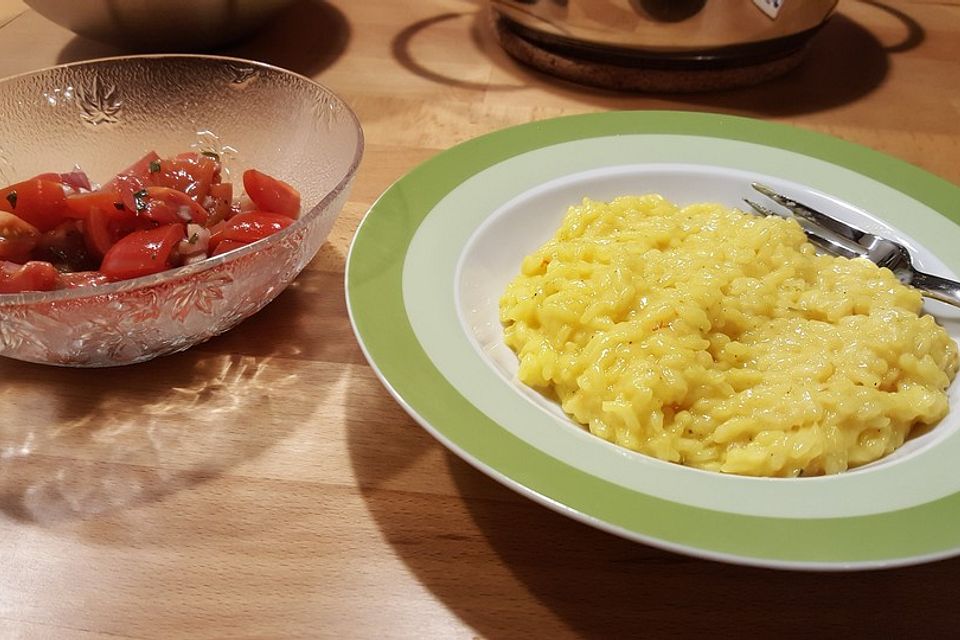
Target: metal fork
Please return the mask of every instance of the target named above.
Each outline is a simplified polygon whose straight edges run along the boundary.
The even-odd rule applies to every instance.
[[[960,282],[919,271],[914,266],[908,249],[899,243],[864,231],[825,214],[809,206],[781,194],[762,184],[752,183],[753,189],[766,196],[788,210],[797,218],[811,243],[827,253],[850,258],[862,257],[891,270],[900,281],[917,289],[927,297],[960,307]],[[745,198],[745,202],[761,215],[787,217],[788,214],[783,214]]]

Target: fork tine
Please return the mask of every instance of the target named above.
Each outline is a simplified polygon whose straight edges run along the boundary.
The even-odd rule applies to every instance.
[[[852,259],[862,257],[867,257],[866,253],[851,249],[849,243],[842,243],[828,237],[820,235],[808,228],[803,228],[809,241],[814,245],[827,253],[834,255]]]
[[[789,210],[794,214],[810,222],[857,243],[864,241],[868,243],[874,236],[862,230],[820,212],[802,203],[782,195],[765,185],[754,182],[751,186],[760,193],[768,197]]]
[[[747,198],[743,198],[744,202],[748,204],[757,213],[762,216],[771,216],[785,218],[789,216],[773,210]]]
[[[800,224],[806,234],[809,241],[817,247],[827,253],[848,258],[862,257],[866,255],[866,249],[842,237],[832,238],[825,234],[821,234],[810,228],[809,221],[804,221],[809,224]],[[786,216],[744,197],[745,202],[759,214],[765,216],[787,217]]]

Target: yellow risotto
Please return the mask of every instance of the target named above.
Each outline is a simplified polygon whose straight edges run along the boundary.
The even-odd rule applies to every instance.
[[[758,217],[711,203],[680,207],[657,195],[620,197],[608,203],[587,200],[570,209],[555,236],[522,262],[521,272],[509,285],[499,304],[507,344],[519,355],[519,380],[559,400],[564,411],[599,437],[660,459],[709,470],[757,476],[829,475],[879,459],[899,447],[914,428],[937,423],[949,411],[946,390],[958,368],[957,345],[930,315],[920,315],[921,295],[869,261],[817,255],[795,220]]]

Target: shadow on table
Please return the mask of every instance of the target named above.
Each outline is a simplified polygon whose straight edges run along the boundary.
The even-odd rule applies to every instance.
[[[438,84],[476,91],[512,91],[520,88],[515,83],[503,84],[491,84],[485,80],[475,81],[453,76],[443,70],[432,68],[431,60],[421,60],[416,53],[417,40],[423,37],[428,37],[430,30],[446,28],[447,24],[474,15],[476,20],[471,30],[471,43],[479,52],[496,60],[505,54],[494,41],[489,29],[485,29],[483,23],[483,11],[479,10],[476,14],[449,13],[440,14],[411,24],[401,30],[391,41],[391,52],[394,58],[400,65],[413,74]]]
[[[877,2],[867,2],[899,19],[908,34],[898,45],[886,46],[879,42],[874,34],[843,14],[835,15],[813,40],[805,58],[799,67],[781,77],[757,86],[736,90],[670,97],[686,102],[693,108],[715,110],[754,116],[788,116],[823,111],[853,102],[869,94],[883,83],[889,71],[890,55],[916,47],[925,39],[924,29],[906,14]]]
[[[356,356],[330,351],[323,339],[332,319],[345,312],[339,274],[306,273],[260,312],[226,334],[190,350],[137,365],[93,370],[59,368],[0,359],[0,468],[0,510],[9,517],[43,526],[66,520],[93,517],[153,502],[217,477],[234,467],[263,453],[307,421],[328,389],[301,380],[290,360]]]
[[[943,586],[952,584],[960,568],[960,558],[895,570],[849,573],[788,572],[736,566],[690,558],[621,539],[562,516],[515,494],[442,449],[427,433],[410,420],[386,393],[366,393],[359,399],[367,416],[372,409],[382,415],[377,433],[348,429],[351,460],[367,506],[384,536],[420,583],[480,636],[488,638],[743,637],[904,637],[942,637],[952,630],[953,597]]]
[[[678,102],[696,110],[719,111],[752,116],[788,116],[823,111],[858,100],[878,87],[888,74],[890,54],[910,49],[921,43],[925,36],[923,29],[907,14],[878,2],[868,2],[873,6],[890,14],[904,24],[908,35],[900,44],[886,47],[868,30],[843,14],[836,14],[814,38],[805,58],[798,68],[780,77],[756,86],[715,92],[667,94],[616,92],[578,85],[541,73],[514,60],[504,52],[497,42],[486,12],[479,8],[476,12],[443,14],[406,26],[393,40],[393,55],[402,66],[419,76],[435,82],[460,88],[487,91],[520,91],[530,85],[549,93],[610,109],[631,109],[654,108],[667,99],[675,109]],[[472,18],[471,37],[478,56],[485,56],[512,80],[508,83],[473,82],[452,76],[416,54],[416,41],[430,30],[445,28],[448,22]]]
[[[351,28],[344,15],[334,6],[321,0],[298,0],[279,14],[264,28],[243,41],[207,53],[247,58],[279,66],[311,77],[321,72],[335,62],[343,53],[351,37]],[[94,41],[78,36],[66,44],[58,56],[59,64],[103,57],[123,55],[131,53],[119,47]]]
[[[300,0],[286,10],[267,28],[245,41],[217,53],[256,60],[292,70],[308,77],[312,77],[322,72],[343,55],[351,38],[351,27],[343,14],[330,3],[319,0]]]
[[[949,615],[935,615],[952,609],[951,597],[942,587],[952,583],[960,567],[960,559],[896,570],[850,573],[790,572],[735,566],[683,557],[617,538],[531,504],[504,507],[496,501],[468,501],[470,514],[504,564],[525,587],[581,637],[612,637],[628,629],[652,637],[735,637],[741,634],[751,637],[835,637],[853,632],[860,637],[936,637],[946,632]],[[505,501],[507,491],[450,454],[447,465],[462,493],[469,495],[481,490],[498,492]],[[931,615],[919,617],[918,611],[928,611]]]

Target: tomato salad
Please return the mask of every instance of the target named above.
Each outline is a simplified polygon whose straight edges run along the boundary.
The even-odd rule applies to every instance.
[[[152,274],[231,251],[277,232],[293,223],[300,211],[300,195],[291,185],[252,168],[243,173],[246,201],[235,200],[233,184],[222,181],[220,157],[212,153],[184,153],[171,158],[161,158],[152,151],[100,187],[94,186],[79,168],[67,173],[46,173],[0,189],[0,294],[91,286]]]

